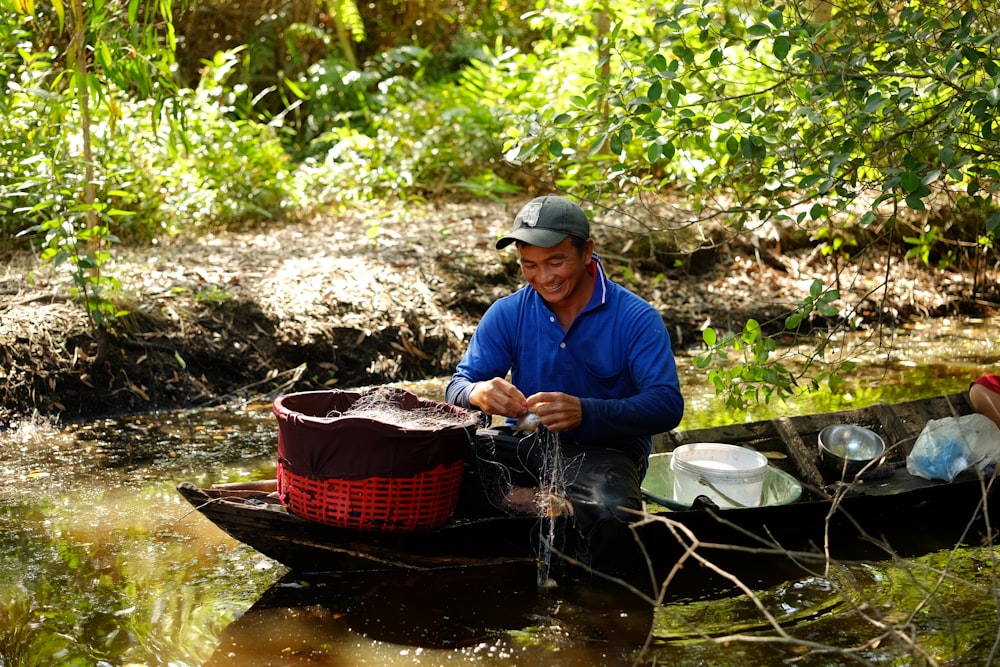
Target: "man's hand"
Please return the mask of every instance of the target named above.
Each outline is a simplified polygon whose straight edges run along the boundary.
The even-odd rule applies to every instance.
[[[571,430],[578,427],[582,422],[582,406],[578,397],[559,392],[539,392],[527,398],[528,409],[537,414],[541,422],[549,431],[556,432]]]
[[[501,378],[493,378],[493,379],[476,383],[469,396],[470,404],[488,414],[516,418],[524,416],[528,411],[528,403],[522,392],[509,382]]]

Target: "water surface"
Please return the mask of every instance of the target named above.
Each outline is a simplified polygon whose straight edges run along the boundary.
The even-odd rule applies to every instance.
[[[63,427],[29,423],[0,434],[0,470],[6,483],[0,490],[0,665],[486,665],[773,664],[785,658],[806,665],[843,665],[851,656],[871,663],[988,664],[998,637],[995,551],[984,547],[935,552],[923,558],[837,567],[760,590],[744,590],[734,581],[731,594],[670,600],[655,610],[618,586],[564,584],[552,591],[538,591],[533,574],[517,568],[480,573],[342,575],[306,581],[223,534],[183,501],[173,488],[182,479],[200,484],[273,477],[277,427],[267,403],[206,410],[144,415]],[[934,322],[900,332],[893,350],[857,357],[860,370],[840,394],[818,393],[740,413],[726,410],[684,354],[679,359],[688,407],[683,429],[818,410],[831,410],[963,390],[977,375],[1000,368],[996,321]],[[440,398],[443,379],[410,386],[426,398]],[[832,353],[850,355],[851,340],[845,339]]]

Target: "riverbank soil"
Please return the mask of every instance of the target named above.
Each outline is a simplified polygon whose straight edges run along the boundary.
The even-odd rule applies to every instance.
[[[247,231],[218,233],[142,246],[115,246],[108,270],[124,286],[119,305],[130,313],[100,332],[90,324],[85,309],[71,295],[68,268],[42,265],[24,245],[4,254],[0,283],[0,429],[27,420],[78,420],[179,407],[195,407],[311,389],[359,386],[448,375],[454,369],[480,316],[493,301],[521,285],[515,250],[496,251],[492,243],[506,230],[523,200],[498,203],[478,200],[327,213],[308,220]],[[935,270],[882,242],[859,250],[851,263],[836,262],[806,235],[768,228],[729,239],[721,228],[713,239],[690,239],[690,231],[650,233],[636,217],[609,212],[595,217],[593,235],[609,275],[653,303],[665,317],[677,351],[699,347],[703,327],[740,330],[749,317],[776,333],[815,279],[832,286],[838,278],[844,304],[859,304],[862,327],[964,313],[992,313],[999,300],[996,267],[961,273]],[[824,328],[843,324],[837,319],[810,319],[806,325]]]

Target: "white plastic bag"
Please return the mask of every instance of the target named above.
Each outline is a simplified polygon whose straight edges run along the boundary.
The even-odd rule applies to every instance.
[[[973,413],[957,418],[951,417],[935,420],[929,420],[918,437],[906,461],[907,469],[910,474],[928,479],[951,481],[962,471],[973,465],[981,470],[1000,461],[1000,429],[993,421],[981,414]]]

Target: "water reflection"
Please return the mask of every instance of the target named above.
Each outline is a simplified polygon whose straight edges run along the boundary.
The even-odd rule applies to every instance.
[[[792,579],[747,595],[675,600],[654,612],[615,587],[564,585],[545,595],[533,588],[533,573],[491,572],[489,577],[381,574],[300,582],[275,563],[231,539],[189,507],[173,489],[180,479],[200,484],[274,477],[276,426],[267,404],[235,408],[145,415],[61,428],[31,423],[0,434],[0,646],[0,665],[31,665],[464,664],[495,665],[770,664],[786,658],[807,665],[841,664],[846,649],[871,662],[946,662],[985,665],[992,659],[997,630],[994,552],[986,548],[936,553],[921,559],[837,568],[829,576]],[[990,323],[963,322],[951,327],[936,323],[899,332],[896,351],[859,358],[861,371],[842,395],[816,394],[737,415],[725,410],[684,356],[679,361],[689,406],[684,429],[767,416],[851,407],[962,390],[975,376],[1000,367],[1000,344]],[[424,397],[440,397],[444,384],[439,379],[412,387]]]
[[[188,513],[171,488],[162,484],[138,491],[121,487],[104,491],[92,489],[49,500],[5,502],[0,513],[0,619],[6,620],[0,633],[0,665],[81,665],[184,661],[197,665],[213,650],[217,634],[273,580],[274,564],[268,561],[258,570],[253,565],[264,561],[249,549],[237,548],[201,522],[178,521]],[[216,584],[225,580],[224,590]]]
[[[329,577],[302,582],[289,575],[274,585],[242,617],[223,632],[218,650],[206,666],[273,665],[437,664],[472,661],[478,664],[630,665],[636,648],[650,635],[653,617],[652,607],[619,588],[566,586],[557,592],[540,592],[534,584],[534,574],[521,566],[486,573],[477,571],[412,574],[387,573]]]

